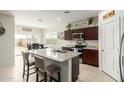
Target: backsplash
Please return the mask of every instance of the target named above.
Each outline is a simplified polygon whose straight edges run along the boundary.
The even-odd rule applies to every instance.
[[[85,42],[87,46],[88,47],[92,47],[97,48],[98,46],[98,40],[85,40]],[[68,46],[74,46],[76,43],[76,41],[65,41],[65,45],[63,42],[63,45]]]
[[[72,47],[75,46],[76,42],[76,41],[69,40],[71,41],[63,40],[58,40],[57,44],[56,45],[52,45],[48,46],[47,44],[47,46],[51,48],[61,49],[62,46],[68,47]],[[98,40],[86,40],[85,42],[88,48],[89,47],[98,49]]]
[[[98,40],[86,40],[85,43],[86,43],[88,47],[98,47]]]

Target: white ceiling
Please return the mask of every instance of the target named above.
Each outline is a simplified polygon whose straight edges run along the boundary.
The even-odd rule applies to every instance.
[[[1,10],[0,12],[1,14],[5,14],[15,16],[15,23],[21,25],[36,27],[41,28],[45,28],[57,25],[67,24],[67,23],[71,22],[85,19],[92,16],[98,16],[98,14],[99,10],[70,10],[71,13],[66,15],[64,13],[65,10]],[[44,21],[40,22],[38,21],[38,19],[42,19]],[[59,22],[57,19],[58,17],[62,19]]]

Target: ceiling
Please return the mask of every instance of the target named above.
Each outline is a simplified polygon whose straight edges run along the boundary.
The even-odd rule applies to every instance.
[[[14,16],[15,16],[15,24],[27,26],[42,28],[46,28],[57,25],[64,25],[70,22],[72,22],[85,19],[92,16],[98,16],[98,14],[99,10],[69,10],[70,12],[70,14],[65,14],[65,12],[64,14],[65,10],[1,10],[0,13],[3,14]],[[40,20],[40,21],[37,20],[41,19]]]

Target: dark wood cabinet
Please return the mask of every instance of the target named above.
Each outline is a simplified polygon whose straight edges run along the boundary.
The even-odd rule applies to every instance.
[[[85,38],[84,36],[85,40],[98,40],[98,27],[91,27],[89,28],[85,28],[84,30],[84,34]]]
[[[98,40],[98,26],[94,26],[96,27],[91,27],[78,29],[68,30],[64,31],[64,34],[65,40],[72,40],[72,34],[75,33],[84,33],[84,39],[87,40]]]
[[[79,56],[72,58],[72,81],[74,82],[78,79],[79,71]],[[72,51],[72,49],[68,47],[62,47],[62,50],[65,50]]]
[[[83,50],[83,57],[82,58],[83,64],[86,64],[98,67],[99,63],[98,65],[98,50],[84,49]]]
[[[72,40],[72,31],[71,30],[67,30],[65,31],[64,32],[64,39],[67,40]]]
[[[79,56],[72,58],[72,80],[73,82],[77,80],[78,79],[79,71]]]

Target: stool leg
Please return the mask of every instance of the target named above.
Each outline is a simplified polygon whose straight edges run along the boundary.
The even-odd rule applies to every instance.
[[[44,76],[44,81],[47,82],[47,73],[45,71]]]
[[[29,66],[27,66],[27,76],[26,80],[28,83],[29,75]]]
[[[52,82],[52,78],[50,76],[50,82]]]
[[[58,82],[61,82],[60,77],[60,72],[58,72]]]
[[[23,65],[23,77],[24,79],[25,71],[25,65]]]
[[[40,81],[39,80],[38,69],[37,67],[36,69],[36,82]]]

